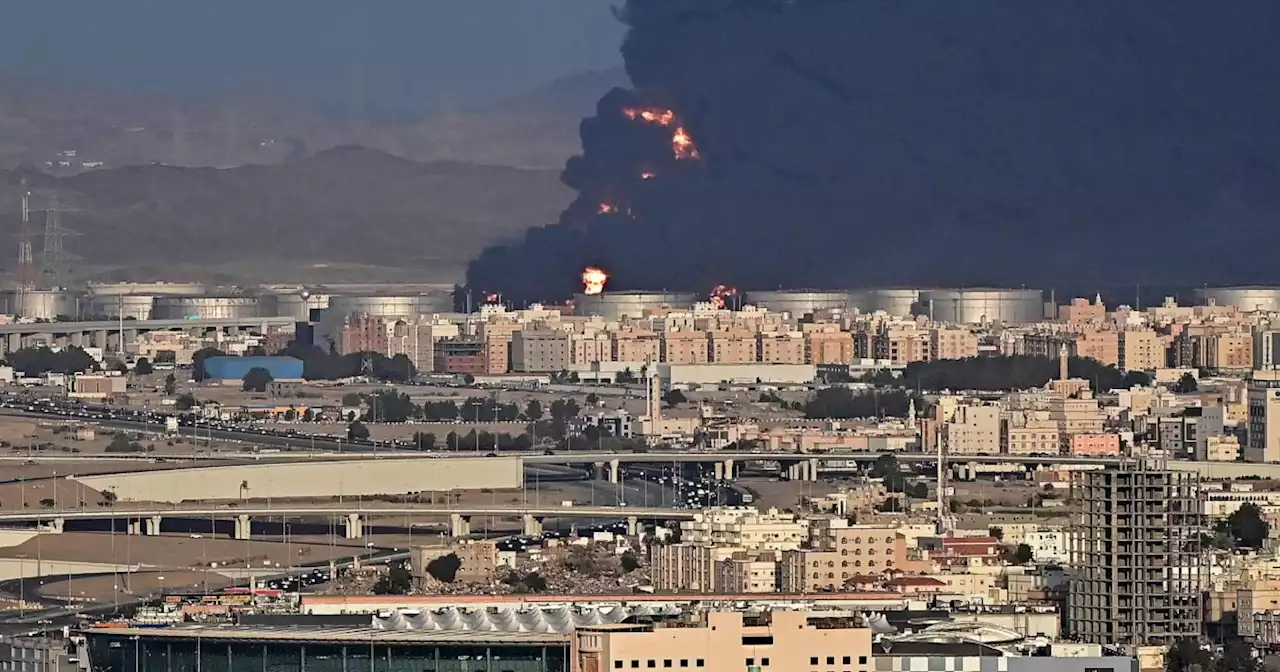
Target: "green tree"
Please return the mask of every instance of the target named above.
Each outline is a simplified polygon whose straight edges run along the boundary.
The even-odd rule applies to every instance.
[[[629,551],[625,551],[619,558],[621,570],[625,573],[629,573],[634,571],[640,567],[639,561],[633,552]]]
[[[428,562],[425,569],[428,574],[437,580],[443,583],[451,583],[456,580],[457,573],[461,566],[461,562],[456,554],[450,553],[450,554],[437,557]]]
[[[118,498],[117,494],[112,490],[105,490],[101,492],[102,503],[108,506],[114,506]]]
[[[357,441],[361,441],[369,439],[370,433],[367,427],[357,420],[352,422],[348,425],[347,432],[348,440]]]
[[[420,451],[431,451],[435,449],[436,437],[434,433],[424,432],[415,432],[413,438],[416,449]]]
[[[526,419],[534,423],[543,417],[544,413],[542,406],[538,400],[532,399],[527,404],[524,412]]]
[[[175,409],[179,411],[185,411],[190,410],[197,406],[198,403],[193,394],[185,393],[178,396],[175,401]]]
[[[1004,531],[1002,527],[996,526],[991,526],[988,531],[989,535],[994,538],[998,541],[1002,541],[1004,537]]]
[[[154,371],[152,364],[147,358],[143,357],[137,360],[134,367],[134,373],[138,375],[151,375]]]
[[[225,353],[216,348],[208,347],[196,351],[192,356],[192,379],[197,382],[203,382],[207,377],[207,373],[205,369],[205,360],[211,357],[220,356],[225,356]]]
[[[1226,530],[1239,546],[1257,549],[1262,547],[1270,532],[1270,525],[1262,516],[1260,509],[1254,503],[1245,503],[1224,521]]]
[[[906,488],[906,494],[910,497],[916,499],[925,500],[929,498],[929,489],[928,484],[922,481],[915,481]]]
[[[266,391],[268,384],[274,380],[273,376],[266,368],[260,367],[253,367],[242,377],[243,389],[244,391],[261,393]]]
[[[594,392],[588,394],[585,398],[585,403],[590,406],[594,406],[598,404],[600,400],[598,395]]]
[[[1019,543],[1013,553],[1013,559],[1018,564],[1027,564],[1033,560],[1033,552],[1030,546],[1025,543]]]
[[[1209,652],[1201,648],[1198,641],[1193,636],[1177,639],[1166,655],[1165,672],[1213,672],[1213,657]]]
[[[342,395],[342,406],[355,407],[361,405],[363,399],[360,394],[354,392],[350,392]]]
[[[176,377],[172,372],[166,375],[164,382],[164,390],[166,395],[173,395],[176,391]]]
[[[1174,386],[1173,391],[1180,394],[1187,394],[1196,392],[1198,388],[1198,382],[1195,376],[1190,373],[1184,373]]]

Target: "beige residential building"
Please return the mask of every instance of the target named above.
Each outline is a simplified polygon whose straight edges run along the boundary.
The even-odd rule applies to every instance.
[[[1208,369],[1222,371],[1243,371],[1253,368],[1253,338],[1251,334],[1242,332],[1232,332],[1207,335],[1204,339],[1204,359],[1203,366]]]
[[[660,357],[658,361],[671,364],[708,364],[709,360],[708,333],[701,331],[677,331],[673,332],[663,332],[661,336]]]
[[[852,362],[854,358],[854,350],[853,335],[840,329],[839,325],[829,324],[804,324],[805,363],[814,364],[846,364]]]
[[[1048,420],[1056,427],[1059,440],[1059,454],[1070,454],[1072,436],[1079,434],[1102,434],[1106,417],[1105,412],[1100,409],[1098,401],[1087,391],[1083,391],[1078,398],[1055,393],[1048,403]]]
[[[612,333],[612,361],[619,362],[652,362],[656,363],[661,361],[661,344],[659,336],[653,332],[634,330],[626,330]]]
[[[1071,323],[1101,323],[1106,321],[1106,307],[1098,295],[1092,304],[1085,298],[1074,298],[1070,304],[1058,307],[1058,316],[1060,321]]]
[[[1118,356],[1118,368],[1125,371],[1153,371],[1159,368],[1163,368],[1166,360],[1164,343],[1158,334],[1152,330],[1132,330],[1119,331]]]
[[[913,329],[896,329],[882,328],[876,332],[872,339],[872,357],[876,359],[888,360],[894,363],[907,364],[927,360],[929,355],[929,347],[928,332]]]
[[[705,546],[737,548],[753,552],[790,550],[800,548],[809,538],[809,526],[807,521],[799,520],[796,515],[772,509],[763,512],[747,507],[714,507],[695,514],[694,520],[681,522],[681,537],[684,542]]]
[[[524,373],[541,372],[556,372],[569,369],[572,363],[569,333],[563,331],[543,329],[529,329],[515,332],[512,336],[510,347],[511,371]]]
[[[1280,612],[1280,578],[1268,578],[1248,579],[1237,592],[1237,633],[1244,638],[1252,638],[1258,635],[1257,619],[1261,614]]]
[[[1254,372],[1248,382],[1247,397],[1248,410],[1247,433],[1247,444],[1244,448],[1242,457],[1245,462],[1265,463],[1280,462],[1280,370],[1260,370]]]
[[[714,584],[716,592],[729,594],[774,593],[777,589],[777,559],[773,553],[767,553],[754,557],[744,553],[737,553],[734,557],[716,562]]]
[[[522,325],[510,320],[492,320],[480,323],[477,327],[477,335],[486,343],[487,370],[489,374],[504,374],[510,370],[510,345],[514,333],[522,329]]]
[[[686,542],[666,545],[656,544],[650,547],[650,566],[651,578],[655,591],[666,592],[686,591],[695,592],[712,592],[716,590],[715,577],[715,560],[718,552],[710,546],[700,545]]]
[[[1032,410],[1007,411],[1002,418],[1002,453],[1012,455],[1032,455],[1037,454],[1052,455],[1059,454],[1061,442],[1056,424],[1049,420],[1048,411]]]
[[[571,359],[573,363],[578,365],[612,361],[612,340],[605,331],[585,334],[570,334]]]
[[[929,330],[929,360],[963,359],[977,357],[979,341],[977,335],[962,327],[936,327]]]
[[[957,407],[951,417],[942,423],[942,431],[947,453],[954,455],[973,455],[982,454],[995,455],[1000,453],[1000,407],[992,405],[978,405],[964,404]]]
[[[785,332],[783,333],[762,333],[757,335],[757,358],[760,363],[783,364],[804,364],[806,355],[806,343],[802,334],[798,332]]]
[[[756,335],[750,332],[741,330],[733,331],[717,331],[709,333],[709,362],[723,364],[744,364],[758,362]]]
[[[428,567],[433,560],[448,555],[454,555],[460,560],[455,580],[468,583],[492,583],[496,577],[498,552],[496,541],[474,541],[466,543],[454,544],[448,547],[416,547],[412,549],[410,563],[414,580],[420,589],[430,579]]]
[[[1198,437],[1197,447],[1198,453],[1195,459],[1202,461],[1236,462],[1240,460],[1241,452],[1241,446],[1238,438],[1233,435],[1216,435],[1210,436]]]
[[[1085,330],[1078,333],[1069,341],[1069,354],[1076,357],[1093,359],[1107,366],[1119,366],[1119,333],[1114,331]]]
[[[710,672],[774,671],[779,672],[872,672],[872,634],[870,628],[850,627],[849,620],[800,611],[772,610],[753,617],[739,612],[707,612],[703,623],[664,627],[660,624],[644,624],[578,628],[575,669],[585,672],[602,672],[661,669],[696,670]]]

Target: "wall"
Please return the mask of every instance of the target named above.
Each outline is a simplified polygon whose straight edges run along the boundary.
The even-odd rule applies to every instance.
[[[523,461],[519,458],[416,458],[321,462],[297,464],[260,464],[127,473],[81,477],[79,481],[98,491],[113,490],[120,501],[178,502],[188,500],[235,500],[242,499],[241,484],[247,482],[249,498],[284,497],[310,498],[340,495],[350,496],[457,490],[519,488],[523,482]]]
[[[115,572],[128,572],[132,568],[137,570],[138,565],[116,565],[105,563],[73,562],[47,560],[39,561],[35,558],[29,557],[24,559],[10,558],[0,559],[0,581],[6,581],[23,577],[32,578],[42,575],[54,577],[71,575],[100,574]]]

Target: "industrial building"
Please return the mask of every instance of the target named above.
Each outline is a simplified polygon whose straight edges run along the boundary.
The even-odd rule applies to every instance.
[[[1069,635],[1083,643],[1138,646],[1169,645],[1184,637],[1200,637],[1203,623],[1203,585],[1207,578],[1200,538],[1205,528],[1203,496],[1197,474],[1167,470],[1140,460],[1105,470],[1072,472],[1071,488],[1072,513],[1068,545],[1070,568],[1065,625]]]

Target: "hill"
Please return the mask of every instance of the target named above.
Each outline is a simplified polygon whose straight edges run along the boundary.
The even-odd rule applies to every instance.
[[[266,265],[283,270],[290,265],[311,266],[354,264],[407,269],[440,281],[457,277],[464,263],[487,245],[513,237],[528,228],[553,221],[571,197],[555,171],[522,169],[452,161],[416,162],[366,148],[340,147],[276,165],[253,165],[222,169],[151,165],[95,170],[59,178],[27,169],[0,171],[0,235],[12,240],[18,226],[20,184],[24,178],[36,192],[35,207],[42,207],[43,194],[56,189],[60,200],[76,210],[63,213],[63,226],[80,233],[66,240],[67,249],[83,258],[83,273],[114,267],[159,269],[150,276],[181,266],[217,267],[232,263]],[[44,215],[36,213],[33,228],[40,232]]]
[[[49,173],[70,174],[90,168],[159,163],[178,166],[228,167],[249,164],[270,164],[345,145],[374,147],[390,154],[419,161],[449,160],[533,168],[560,168],[579,148],[577,126],[603,92],[626,81],[621,68],[568,76],[535,90],[481,109],[436,110],[420,119],[408,121],[338,118],[269,93],[243,92],[200,99],[188,99],[108,90],[0,73],[0,167],[35,166]]]

